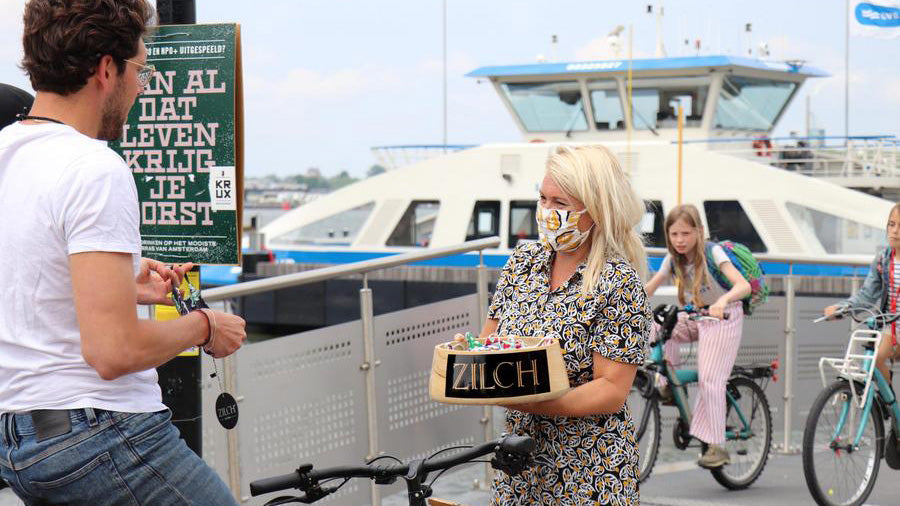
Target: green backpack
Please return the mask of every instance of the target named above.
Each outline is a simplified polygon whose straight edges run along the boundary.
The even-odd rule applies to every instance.
[[[715,263],[712,254],[712,250],[715,245],[720,245],[733,265],[749,283],[751,287],[751,293],[742,300],[745,315],[751,315],[756,308],[767,301],[769,293],[769,287],[765,284],[764,273],[760,265],[748,248],[742,244],[730,241],[723,241],[717,242],[708,241],[705,248],[707,265],[709,271],[724,290],[731,290],[732,284]]]

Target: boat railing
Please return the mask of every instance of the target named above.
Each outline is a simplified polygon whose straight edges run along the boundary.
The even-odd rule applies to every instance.
[[[379,164],[385,168],[391,170],[422,161],[431,158],[471,148],[478,145],[456,144],[435,144],[431,145],[399,145],[377,146],[370,148]]]
[[[685,143],[704,143],[717,152],[725,153],[814,177],[834,178],[837,183],[853,186],[867,183],[879,186],[900,186],[897,181],[885,183],[884,178],[900,177],[900,141],[894,136],[879,135],[875,136],[848,136],[778,137],[772,138],[762,137],[692,140]]]

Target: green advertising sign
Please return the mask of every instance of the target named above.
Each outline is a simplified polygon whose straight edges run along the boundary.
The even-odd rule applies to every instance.
[[[150,35],[146,42],[149,63],[158,69],[132,108],[120,140],[110,145],[119,152],[133,172],[139,195],[143,256],[166,262],[235,265],[240,263],[240,220],[242,192],[242,99],[239,25],[234,24],[161,26]]]

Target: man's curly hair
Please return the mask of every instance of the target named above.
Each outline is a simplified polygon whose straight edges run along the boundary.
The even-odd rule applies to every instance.
[[[153,7],[145,0],[30,0],[25,8],[23,41],[24,53],[22,68],[27,72],[34,90],[56,93],[64,96],[79,91],[87,82],[103,55],[111,55],[116,63],[120,74],[124,71],[126,58],[133,58],[137,53],[140,40],[154,16]]]

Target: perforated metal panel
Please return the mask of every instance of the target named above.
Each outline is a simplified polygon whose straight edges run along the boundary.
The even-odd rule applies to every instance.
[[[483,322],[478,322],[477,296],[471,295],[375,317],[375,353],[381,363],[376,369],[376,390],[379,430],[379,446],[381,450],[403,459],[426,457],[439,450],[453,446],[478,442],[483,432],[482,408],[432,402],[429,396],[428,389],[434,347],[438,344],[452,339],[454,334],[469,331],[477,334]],[[384,494],[393,493],[403,488],[398,484],[384,489]]]
[[[367,453],[368,439],[367,435],[364,372],[359,368],[363,361],[362,327],[358,321],[247,345],[236,356],[237,395],[244,397],[240,403],[241,417],[238,425],[241,484],[244,497],[249,495],[248,483],[256,479],[290,472],[302,463],[311,462],[317,467],[360,463]],[[350,482],[338,493],[324,500],[323,504],[362,504],[369,501],[369,485],[364,482]],[[252,499],[249,504],[261,504],[266,501]]]

